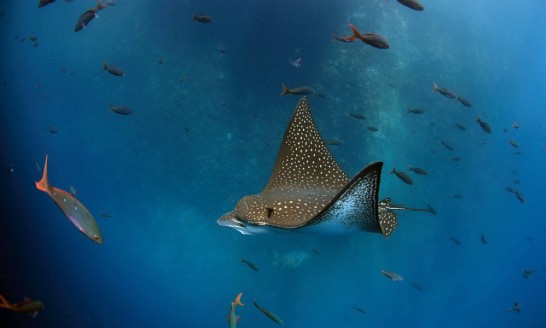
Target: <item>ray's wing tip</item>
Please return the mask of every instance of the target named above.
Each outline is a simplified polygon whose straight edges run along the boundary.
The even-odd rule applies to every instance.
[[[298,102],[296,109],[301,108],[306,108],[310,109],[310,105],[308,97],[304,95]]]
[[[383,166],[384,162],[380,161],[375,161],[377,162],[372,162],[372,163],[368,165],[368,168],[372,169],[376,169],[381,170]]]

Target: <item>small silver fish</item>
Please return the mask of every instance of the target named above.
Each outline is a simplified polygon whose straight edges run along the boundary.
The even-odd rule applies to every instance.
[[[483,121],[480,117],[477,117],[476,120],[476,122],[478,122],[483,131],[487,133],[491,133],[492,131],[490,126],[487,122]]]
[[[519,313],[521,309],[521,305],[516,302],[515,301],[513,306],[508,308],[506,311],[507,312],[514,312]]]
[[[278,324],[283,325],[284,322],[283,321],[279,316],[272,312],[264,308],[259,305],[254,301],[253,304],[263,313],[267,316],[273,321]]]
[[[422,11],[424,10],[424,6],[416,0],[397,0],[399,3],[411,9],[418,11]]]
[[[411,283],[414,288],[420,291],[424,291],[424,290],[420,285],[415,282],[413,282]]]
[[[395,272],[391,272],[382,270],[380,273],[392,280],[395,281],[403,281],[404,279],[401,275]]]
[[[354,118],[360,120],[366,120],[366,116],[363,114],[355,112],[349,112],[349,115]]]
[[[460,246],[462,244],[458,238],[454,237],[449,237],[450,240],[458,246]]]
[[[337,146],[344,144],[343,143],[343,141],[337,138],[334,138],[323,141],[328,145]]]
[[[74,186],[70,185],[70,193],[74,196],[76,196],[78,191]]]
[[[126,106],[110,106],[110,111],[120,115],[129,115],[133,113],[132,109]]]
[[[433,92],[438,92],[444,96],[451,99],[455,99],[457,98],[456,94],[452,91],[448,89],[444,88],[439,88],[439,87],[434,81],[433,83]]]
[[[352,308],[359,312],[363,314],[366,314],[367,312],[361,308],[354,306],[352,306]]]
[[[451,145],[446,142],[447,141],[442,140],[441,143],[445,148],[451,151],[455,150],[454,149]]]
[[[525,204],[526,202],[524,195],[519,191],[518,190],[514,190],[514,193],[515,195],[521,203]]]
[[[454,123],[454,124],[458,129],[462,131],[466,131],[466,127],[463,125],[459,123]]]
[[[404,172],[400,171],[397,171],[394,167],[390,173],[393,174],[393,173],[401,180],[405,183],[409,185],[413,185],[413,182],[410,176]]]
[[[531,277],[535,271],[536,270],[531,269],[527,269],[523,271],[522,276],[523,278],[527,279]]]
[[[107,7],[100,2],[103,0],[98,0],[98,2],[95,8],[93,8],[89,9],[82,14],[79,18],[75,26],[75,32],[77,32],[87,27],[90,22],[91,21],[95,18],[98,17],[97,12]]]
[[[103,62],[103,70],[105,70],[115,76],[125,76],[126,74],[120,67],[109,65],[105,62]]]
[[[412,171],[417,174],[422,175],[427,175],[428,173],[427,171],[421,168],[420,168],[409,166],[409,170]]]
[[[457,97],[457,101],[458,99],[459,101],[463,106],[468,107],[472,107],[471,103],[467,100],[460,97]]]
[[[410,113],[419,115],[424,113],[424,110],[420,108],[417,108],[413,109],[409,109],[407,110],[409,114]]]
[[[240,262],[246,265],[251,269],[257,272],[259,272],[259,270],[257,266],[253,263],[242,258],[240,258]]]
[[[291,89],[287,88],[285,84],[283,82],[281,85],[283,90],[282,91],[281,96],[288,95],[286,94],[301,95],[308,95],[316,93],[316,91],[312,88],[308,86],[302,86]]]

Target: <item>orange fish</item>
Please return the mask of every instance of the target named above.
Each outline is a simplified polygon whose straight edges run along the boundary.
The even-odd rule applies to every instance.
[[[390,46],[386,39],[382,36],[378,34],[372,33],[361,33],[354,25],[349,23],[349,27],[350,27],[353,33],[351,36],[347,36],[341,37],[334,36],[334,41],[352,42],[358,39],[367,44],[376,48],[381,49],[386,49],[390,48]]]
[[[12,311],[22,313],[31,313],[34,319],[39,312],[43,311],[44,307],[43,302],[36,300],[25,299],[22,303],[11,304],[0,294],[0,307],[5,308]]]
[[[48,157],[46,156],[43,172],[43,178],[38,182],[35,183],[38,190],[45,192],[52,198],[55,203],[72,223],[84,234],[89,238],[97,243],[102,244],[103,240],[100,230],[94,218],[85,206],[70,193],[51,186],[48,181],[47,170]]]
[[[242,293],[243,292],[239,293],[233,302],[231,302],[231,304],[229,316],[229,322],[230,328],[236,328],[236,327],[238,320],[236,315],[235,314],[235,308],[238,304],[240,306],[244,306],[244,305],[241,301]]]

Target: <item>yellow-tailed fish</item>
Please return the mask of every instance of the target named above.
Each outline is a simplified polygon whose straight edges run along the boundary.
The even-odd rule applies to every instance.
[[[233,302],[231,302],[231,304],[229,316],[229,322],[230,328],[236,328],[237,324],[237,317],[235,313],[235,308],[238,304],[240,306],[244,306],[244,305],[241,301],[241,299],[243,292],[239,293]]]
[[[39,312],[43,311],[44,307],[43,303],[39,300],[35,300],[25,299],[23,302],[14,304],[9,303],[1,294],[0,297],[0,307],[16,312],[23,313],[27,313],[31,314],[34,319]]]
[[[85,206],[70,193],[51,186],[48,181],[47,170],[48,157],[46,156],[43,172],[43,178],[38,182],[36,182],[37,189],[47,193],[50,197],[66,216],[78,229],[89,238],[97,243],[102,244],[103,240],[100,230],[94,218]]]

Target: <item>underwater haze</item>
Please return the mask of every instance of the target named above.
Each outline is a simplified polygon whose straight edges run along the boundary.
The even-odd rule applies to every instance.
[[[413,10],[394,0],[159,1],[110,0],[76,33],[74,27],[85,11],[98,5],[94,0],[58,0],[38,8],[38,1],[1,1],[0,6],[0,38],[2,46],[0,73],[0,186],[0,294],[13,305],[28,299],[43,302],[44,311],[15,311],[0,307],[0,327],[276,327],[280,317],[285,327],[546,327],[546,74],[545,1],[422,0],[424,11]],[[301,95],[281,95],[281,82],[293,89],[304,85],[317,128],[340,167],[351,177],[373,162],[384,162],[378,198],[391,198],[394,204],[437,212],[399,211],[397,230],[387,238],[379,233],[359,232],[347,235],[307,234],[287,229],[268,234],[245,235],[216,223],[221,216],[233,210],[243,196],[260,193],[271,176],[284,133]],[[92,214],[102,234],[102,245],[82,234],[47,194],[35,188],[44,172],[47,154],[49,183],[82,203]],[[352,42],[349,22],[361,32],[382,36],[391,47],[382,50],[357,39]],[[233,307],[237,322],[228,322],[232,303],[240,292],[243,305]],[[253,302],[275,314],[268,318]]]

